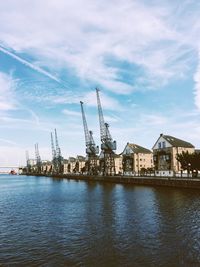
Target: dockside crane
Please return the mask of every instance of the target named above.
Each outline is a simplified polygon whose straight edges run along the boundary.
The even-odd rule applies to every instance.
[[[56,152],[54,144],[53,135],[52,131],[51,133],[51,142],[52,156],[52,166],[50,171],[53,175],[54,172],[56,172]]]
[[[41,168],[42,164],[41,159],[39,152],[38,142],[37,144],[36,142],[35,147],[35,151],[36,165],[36,173],[40,174],[41,172]]]
[[[55,128],[55,172],[58,174],[62,174],[64,170],[64,160],[61,154],[61,150],[59,146],[57,134],[57,130]]]
[[[26,152],[26,168],[28,173],[32,172],[31,171],[31,168],[29,154],[28,149]]]
[[[84,130],[85,139],[86,149],[86,166],[85,164],[86,173],[90,175],[94,175],[98,173],[97,161],[98,159],[99,147],[97,146],[96,145],[93,138],[93,134],[92,131],[89,131],[83,106],[83,102],[81,101],[80,100],[81,108],[82,118]]]
[[[115,173],[115,152],[114,152],[116,149],[116,141],[113,141],[113,140],[109,131],[109,127],[108,123],[105,123],[104,119],[103,112],[100,99],[99,93],[100,89],[96,88],[97,102],[99,118],[100,129],[101,145],[101,153],[102,157],[100,160],[100,169],[102,174],[105,175],[114,175]]]

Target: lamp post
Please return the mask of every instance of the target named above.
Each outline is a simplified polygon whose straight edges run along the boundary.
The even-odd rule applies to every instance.
[[[190,175],[191,163],[188,163],[188,174],[190,178]]]

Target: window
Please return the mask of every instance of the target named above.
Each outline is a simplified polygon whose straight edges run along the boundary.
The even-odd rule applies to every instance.
[[[158,148],[161,148],[161,142],[158,143]]]
[[[164,140],[162,143],[162,147],[165,148],[166,146],[166,144]]]

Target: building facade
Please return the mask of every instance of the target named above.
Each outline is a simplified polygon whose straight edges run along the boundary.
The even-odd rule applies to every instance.
[[[74,173],[75,172],[76,162],[76,158],[72,157],[69,157],[67,167],[67,173]]]
[[[63,166],[64,164],[63,169],[63,173],[66,174],[68,173],[68,160],[66,159],[63,160]]]
[[[181,154],[184,150],[184,152],[193,153],[195,150],[194,146],[190,143],[172,136],[160,134],[160,136],[153,147],[153,154],[155,170],[155,175],[160,176],[172,176],[176,173],[180,173],[182,171],[180,163],[177,160],[177,154]]]
[[[41,164],[41,170],[42,174],[49,174],[51,172],[52,166],[52,162],[47,160],[43,160]]]
[[[122,165],[123,161],[123,157],[122,154],[117,155],[116,153],[114,160],[115,162],[115,171],[116,175],[121,175],[123,172],[123,163]]]
[[[123,172],[123,168],[122,163],[123,159],[122,154],[117,154],[113,153],[113,157],[115,169],[115,173],[114,171],[113,175],[121,175]],[[102,151],[101,152],[99,156],[99,160],[97,161],[98,165],[99,172],[98,173],[99,175],[103,175],[103,172],[102,171],[104,167],[105,162],[104,159],[104,155]]]
[[[86,162],[85,157],[79,155],[78,154],[76,158],[75,171],[77,173],[83,173],[84,172],[85,162]]]
[[[136,144],[131,143],[127,143],[127,144],[122,153],[123,161],[123,173],[126,175],[138,175],[144,173],[153,169],[153,155],[152,151],[148,149],[143,147]]]

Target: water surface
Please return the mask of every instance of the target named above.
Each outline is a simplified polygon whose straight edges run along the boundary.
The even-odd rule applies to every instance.
[[[0,266],[67,266],[100,267],[165,266],[173,267],[182,266],[200,266],[200,190],[175,189],[171,188],[122,185],[103,183],[67,180],[60,180],[42,177],[36,177],[0,175]]]

